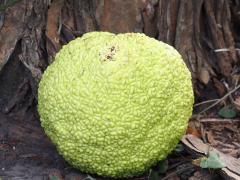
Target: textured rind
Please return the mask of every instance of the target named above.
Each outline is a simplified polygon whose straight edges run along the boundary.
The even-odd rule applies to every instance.
[[[139,33],[113,34],[106,32],[90,32],[64,46],[56,56],[54,61],[46,70],[39,85],[38,106],[42,127],[57,147],[60,154],[71,164],[82,171],[115,178],[122,177],[130,177],[142,173],[158,161],[164,159],[174,148],[186,130],[188,119],[192,114],[193,96],[191,75],[178,52],[173,47]]]

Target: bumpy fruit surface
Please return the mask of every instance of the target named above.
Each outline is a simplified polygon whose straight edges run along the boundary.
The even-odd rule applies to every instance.
[[[63,47],[56,56],[54,61],[46,70],[39,85],[38,106],[42,126],[62,156],[72,165],[82,171],[115,178],[122,177],[130,177],[142,173],[158,161],[164,159],[175,147],[186,130],[188,119],[192,114],[193,94],[190,73],[178,52],[171,46],[139,33],[114,34],[106,32],[90,32],[72,41]]]

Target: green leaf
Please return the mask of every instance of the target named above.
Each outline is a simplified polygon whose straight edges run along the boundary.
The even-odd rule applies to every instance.
[[[201,158],[200,165],[201,168],[206,168],[217,169],[226,167],[226,165],[223,161],[222,162],[219,158],[218,154],[214,152],[210,152],[208,157],[205,157]]]
[[[232,106],[225,106],[218,111],[219,116],[223,117],[224,118],[235,118],[237,114],[237,113],[234,107]]]

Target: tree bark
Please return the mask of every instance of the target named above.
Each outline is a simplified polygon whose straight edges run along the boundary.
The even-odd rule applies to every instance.
[[[54,59],[55,53],[65,44],[86,32],[93,31],[109,31],[114,33],[135,32],[140,32],[174,46],[179,51],[192,74],[196,102],[221,97],[240,80],[239,56],[240,40],[240,0],[234,0],[136,0],[128,1],[104,0],[100,1],[96,0],[54,0],[50,1],[44,0],[0,0],[0,107],[1,117],[13,119],[12,121],[2,120],[0,130],[2,131],[6,125],[11,129],[16,127],[15,123],[26,129],[30,123],[34,129],[28,129],[29,133],[23,133],[21,137],[17,134],[13,135],[16,141],[29,146],[26,137],[37,142],[36,148],[44,148],[37,136],[34,128],[37,128],[37,133],[41,134],[36,110],[37,98],[37,86],[43,72],[46,68]],[[8,134],[0,133],[0,138],[4,138],[6,142],[10,141],[12,137]],[[61,159],[61,169],[56,163],[52,163],[51,167],[62,170],[66,166]],[[4,173],[7,178],[15,171],[11,169],[16,166],[5,165],[11,167],[9,170]],[[4,166],[3,161],[9,160],[7,156],[0,156],[0,165]],[[18,153],[31,153],[32,149],[29,149],[24,152]],[[43,167],[44,163],[41,164],[37,167]],[[50,156],[55,153],[49,151]],[[15,130],[21,134],[20,129]],[[50,143],[46,140],[48,147]],[[24,168],[30,168],[28,165]],[[63,176],[65,172],[61,172]]]

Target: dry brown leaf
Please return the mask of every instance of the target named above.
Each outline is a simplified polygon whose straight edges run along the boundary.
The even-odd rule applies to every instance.
[[[232,178],[236,180],[240,180],[240,176],[239,175],[234,173],[235,172],[231,172],[229,169],[225,168],[222,168],[223,173],[224,175]]]
[[[216,142],[215,138],[214,140],[214,136],[212,132],[213,131],[207,131],[209,132],[205,132],[205,134],[207,137],[208,142],[212,145],[213,145],[213,146],[218,144],[218,142]]]
[[[198,137],[201,137],[201,133],[195,128],[189,127],[187,129],[187,134],[191,134]]]
[[[226,164],[226,168],[222,168],[221,171],[222,173],[226,174],[231,177],[237,179],[235,178],[240,179],[240,174],[239,176],[240,168],[240,160],[230,156],[223,153],[222,153],[213,147],[212,147],[208,144],[206,144],[200,139],[195,136],[191,135],[185,135],[182,139],[181,141],[189,148],[197,153],[205,154],[205,155],[212,151],[218,154],[221,161],[225,163]]]
[[[226,93],[226,88],[224,84],[219,80],[217,78],[213,77],[212,79],[213,79],[214,86],[215,86],[218,93],[221,97],[225,95]]]
[[[198,137],[202,137],[200,130],[199,130],[201,125],[200,125],[199,121],[195,120],[190,120],[192,121],[189,121],[187,130],[187,134],[191,134],[197,136]]]
[[[240,119],[221,119],[211,118],[207,118],[205,119],[200,119],[199,122],[201,122],[203,130],[202,134],[204,135],[202,136],[207,138],[207,142],[209,142],[212,146],[220,151],[233,157],[239,158],[240,156],[239,152],[240,144],[240,132],[238,126]]]

